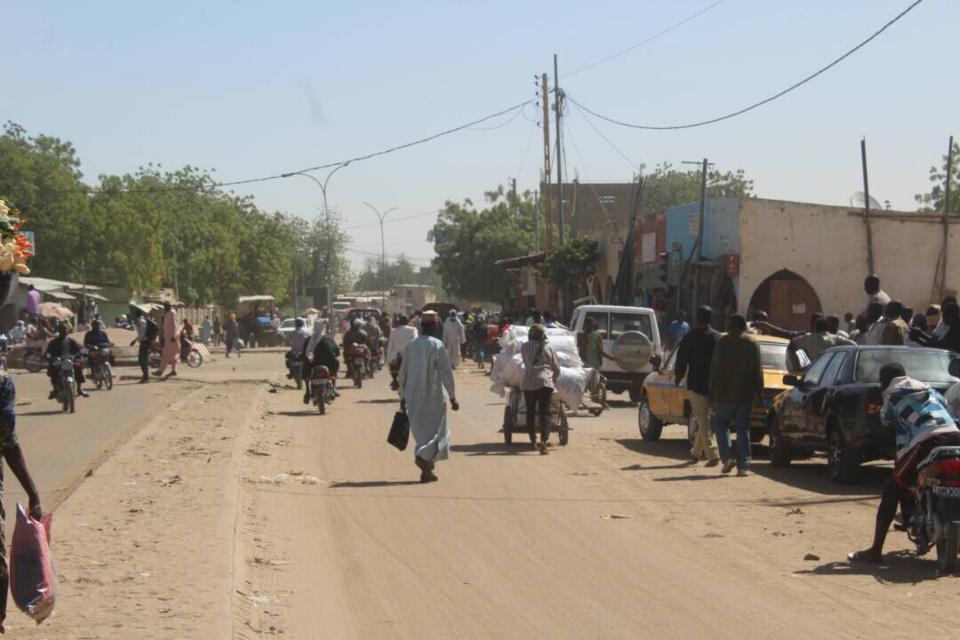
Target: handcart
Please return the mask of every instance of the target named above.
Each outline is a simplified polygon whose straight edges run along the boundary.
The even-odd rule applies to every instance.
[[[604,409],[609,408],[607,401],[607,397],[606,378],[596,369],[587,369],[589,374],[584,395],[581,399],[578,409],[583,409],[596,417],[600,416]]]
[[[507,386],[507,404],[504,410],[504,418],[502,430],[505,444],[510,444],[514,433],[528,434],[526,418],[526,409],[523,394],[518,387]],[[558,433],[559,443],[562,447],[568,444],[569,432],[568,420],[564,403],[554,394],[551,404],[550,416],[551,420],[551,431]]]

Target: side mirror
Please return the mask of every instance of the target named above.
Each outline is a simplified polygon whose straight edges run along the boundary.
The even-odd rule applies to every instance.
[[[801,385],[801,381],[799,377],[792,374],[788,374],[783,376],[782,382],[786,385],[795,387],[799,387]]]
[[[654,370],[659,371],[662,364],[662,360],[661,356],[657,355],[652,355],[650,358],[650,364],[653,366]]]

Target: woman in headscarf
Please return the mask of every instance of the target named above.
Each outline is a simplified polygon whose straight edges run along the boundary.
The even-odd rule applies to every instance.
[[[521,386],[525,401],[527,426],[532,444],[543,455],[547,455],[547,444],[550,432],[550,411],[552,396],[560,371],[559,363],[555,352],[546,342],[545,328],[540,324],[534,324],[529,330],[528,341],[522,345],[520,350],[524,367],[524,374]],[[537,445],[534,419],[539,416],[541,440]]]

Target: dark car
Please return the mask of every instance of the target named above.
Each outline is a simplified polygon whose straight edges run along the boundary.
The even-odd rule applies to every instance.
[[[882,397],[879,382],[879,371],[884,364],[896,362],[902,364],[908,376],[924,382],[942,393],[958,379],[948,373],[949,364],[955,354],[939,349],[889,346],[845,346],[828,349],[813,362],[802,376],[784,375],[784,382],[793,387],[777,396],[768,415],[769,453],[773,466],[787,466],[793,458],[823,452],[827,454],[829,475],[833,481],[842,483],[855,480],[860,463],[878,459],[893,459],[895,455],[895,430],[881,425]]]

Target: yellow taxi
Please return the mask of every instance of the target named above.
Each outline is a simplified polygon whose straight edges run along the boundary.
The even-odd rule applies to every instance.
[[[675,367],[678,348],[674,348],[659,367],[644,380],[638,410],[638,423],[641,436],[645,441],[659,440],[664,424],[687,424],[688,436],[691,440],[696,428],[696,422],[688,402],[685,378],[679,386],[675,383]],[[791,372],[787,350],[790,340],[769,336],[754,336],[759,343],[764,373],[764,388],[761,401],[752,407],[750,424],[751,442],[759,442],[766,434],[766,416],[774,397],[789,387],[783,383],[783,376]]]

